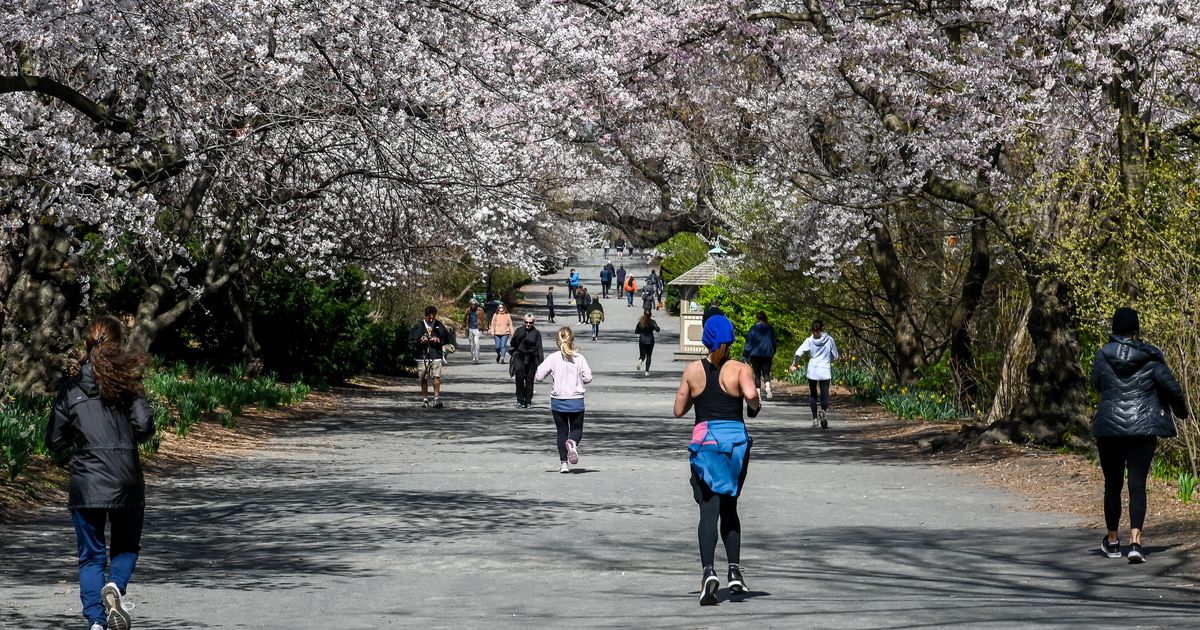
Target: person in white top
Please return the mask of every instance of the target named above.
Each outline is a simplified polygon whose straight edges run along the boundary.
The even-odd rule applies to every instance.
[[[553,375],[553,386],[550,393],[552,413],[557,431],[557,444],[560,457],[559,473],[570,473],[570,465],[578,463],[578,445],[582,437],[584,414],[584,404],[585,386],[592,381],[592,372],[587,361],[574,345],[574,333],[570,327],[563,327],[558,330],[556,341],[559,351],[551,354],[538,366],[535,376],[536,382],[542,382],[549,376]]]
[[[823,321],[815,320],[812,326],[812,335],[808,337],[796,351],[792,365],[789,367],[789,371],[796,371],[803,354],[807,352],[810,356],[806,371],[810,392],[810,406],[813,418],[813,427],[827,428],[828,424],[826,415],[829,405],[829,388],[832,375],[831,370],[832,361],[840,359],[834,338],[823,331]],[[820,395],[818,408],[818,389]]]

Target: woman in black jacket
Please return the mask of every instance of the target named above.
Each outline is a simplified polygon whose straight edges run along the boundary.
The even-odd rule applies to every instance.
[[[634,332],[638,335],[639,353],[639,359],[636,371],[643,372],[643,376],[648,376],[655,343],[655,334],[662,331],[651,315],[652,311],[645,309],[635,328]]]
[[[510,375],[515,376],[516,386],[517,408],[529,408],[532,404],[532,400],[536,370],[538,366],[544,359],[543,345],[540,333],[534,325],[534,318],[532,314],[526,313],[523,319],[523,325],[514,332],[509,348],[512,358],[510,365]]]
[[[143,521],[145,488],[137,445],[154,435],[154,414],[146,398],[141,376],[148,357],[123,350],[124,333],[120,321],[106,316],[88,326],[85,339],[88,357],[78,376],[68,380],[61,388],[53,408],[46,435],[46,446],[53,452],[73,447],[70,475],[68,506],[74,522],[79,553],[80,594],[84,615],[92,629],[129,630],[133,605],[123,599],[138,558]],[[106,521],[111,523],[109,581],[105,581],[106,554],[104,532]]]
[[[1145,562],[1141,549],[1141,536],[1147,507],[1146,484],[1158,438],[1176,436],[1176,427],[1171,412],[1183,420],[1189,417],[1182,389],[1169,368],[1161,351],[1139,339],[1140,326],[1137,312],[1131,308],[1120,308],[1114,313],[1111,338],[1096,355],[1090,377],[1092,387],[1099,392],[1101,399],[1093,420],[1093,430],[1105,479],[1104,508],[1107,536],[1102,539],[1101,551],[1111,558],[1122,557],[1118,531],[1121,512],[1121,493],[1127,469],[1128,475],[1130,526],[1130,543],[1127,554],[1130,563]]]

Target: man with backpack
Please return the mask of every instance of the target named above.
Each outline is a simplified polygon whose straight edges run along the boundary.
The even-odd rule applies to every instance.
[[[423,407],[429,407],[428,389],[430,380],[433,384],[434,398],[434,408],[442,408],[443,404],[440,399],[441,373],[447,347],[453,348],[453,335],[437,318],[437,308],[430,304],[425,310],[425,317],[411,329],[409,337],[410,346],[416,349],[416,356],[420,377]]]
[[[608,298],[611,287],[612,279],[612,273],[607,265],[600,270],[600,279],[602,291],[602,298]]]

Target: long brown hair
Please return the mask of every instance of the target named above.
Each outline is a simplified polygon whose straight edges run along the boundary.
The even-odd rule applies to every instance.
[[[651,310],[647,309],[644,309],[644,313],[640,319],[638,325],[644,329],[649,327],[652,320]]]
[[[145,394],[142,378],[143,371],[148,361],[148,356],[143,353],[129,353],[123,347],[125,335],[122,323],[113,316],[102,316],[91,324],[86,331],[85,344],[90,362],[101,397],[105,402],[121,404],[130,402],[134,398]]]

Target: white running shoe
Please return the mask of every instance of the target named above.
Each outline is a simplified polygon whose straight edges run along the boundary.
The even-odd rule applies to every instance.
[[[770,399],[773,397],[771,385],[771,381],[767,381],[765,384],[766,399]]]
[[[101,595],[102,601],[106,610],[108,630],[131,630],[131,612],[134,606],[131,602],[125,602],[118,586],[114,582],[109,582],[102,588]]]
[[[573,440],[569,439],[565,441],[565,445],[568,455],[568,464],[577,464],[579,460],[577,445]]]
[[[643,360],[639,359],[637,366],[635,371],[643,371]]]
[[[819,428],[820,426],[820,422],[818,419],[814,418],[812,422],[812,428]]]
[[[558,472],[562,474],[570,474],[570,468],[568,462],[560,462],[560,467]]]

